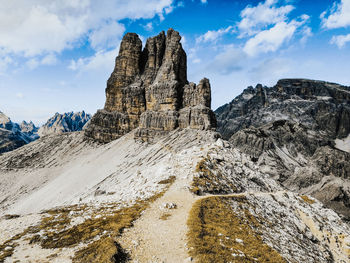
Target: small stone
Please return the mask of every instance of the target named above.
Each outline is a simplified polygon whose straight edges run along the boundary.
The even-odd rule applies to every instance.
[[[162,206],[162,208],[171,209],[176,209],[177,207],[178,206],[174,203],[163,203]]]
[[[242,239],[235,238],[237,239],[234,240],[238,243],[243,244],[244,243]]]

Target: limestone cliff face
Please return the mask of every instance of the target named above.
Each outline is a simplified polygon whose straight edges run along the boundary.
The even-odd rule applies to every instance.
[[[216,127],[215,115],[210,108],[211,104],[211,93],[209,80],[205,78],[197,85],[193,83],[188,83],[187,76],[187,58],[180,42],[181,38],[178,32],[170,28],[165,36],[164,32],[148,39],[142,51],[142,43],[137,34],[133,33],[127,33],[121,42],[119,54],[116,60],[115,67],[107,83],[105,107],[94,115],[89,126],[85,131],[86,136],[102,142],[109,142],[135,129],[135,137],[142,140],[151,140],[156,136],[164,134],[177,128],[184,128],[188,127],[196,129],[208,130]]]
[[[243,91],[243,93],[227,104],[222,106],[216,110],[216,114],[218,122],[218,130],[225,139],[229,139],[235,133],[243,129],[251,127],[258,127],[274,121],[287,119],[296,122],[300,122],[308,128],[317,132],[321,131],[326,133],[330,139],[345,138],[350,132],[350,87],[343,86],[338,84],[321,81],[302,79],[283,79],[278,81],[276,85],[272,87],[264,87],[259,84],[255,88],[249,87]]]

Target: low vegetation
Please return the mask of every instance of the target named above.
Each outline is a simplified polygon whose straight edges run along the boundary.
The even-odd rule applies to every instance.
[[[305,195],[303,195],[299,197],[305,202],[309,204],[310,204],[310,205],[315,203],[315,200],[311,199],[307,196]]]
[[[192,208],[189,216],[188,223],[189,231],[187,236],[188,240],[189,254],[198,262],[238,262],[242,263],[249,262],[271,262],[278,263],[287,262],[282,258],[280,254],[263,242],[259,229],[260,225],[257,219],[242,205],[247,201],[243,195],[238,197],[208,197],[197,201]],[[231,205],[232,202],[238,203],[237,208],[234,210]]]
[[[166,220],[172,215],[170,213],[164,213],[158,218],[162,220]]]
[[[199,175],[194,177],[191,186],[190,191],[197,195],[201,195],[203,192],[213,194],[219,194],[232,193],[237,191],[236,186],[228,181],[220,172],[217,168],[217,164],[213,161],[208,158],[204,158],[196,164],[195,172]]]
[[[161,197],[175,180],[174,176],[169,178],[158,183],[165,185],[163,191],[154,195],[146,200],[140,200],[128,207],[124,207],[119,203],[108,203],[97,208],[84,205],[78,206],[78,205],[54,209],[43,212],[43,216],[39,225],[27,229],[22,233],[13,237],[0,246],[0,262],[4,261],[6,257],[12,256],[14,249],[16,245],[16,241],[26,236],[30,243],[36,243],[45,249],[57,249],[85,245],[74,254],[73,262],[99,262],[103,263],[114,262],[125,262],[128,258],[128,256],[115,239],[124,229],[132,226],[134,221],[139,218],[144,210],[149,207],[150,203]],[[82,219],[77,223],[73,223],[76,218]]]

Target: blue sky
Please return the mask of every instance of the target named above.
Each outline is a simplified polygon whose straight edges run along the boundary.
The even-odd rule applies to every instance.
[[[350,86],[350,0],[327,1],[295,0],[252,0],[248,1],[180,0],[50,0],[0,0],[0,109],[14,121],[32,120],[37,124],[42,124],[56,112],[78,111],[83,110],[93,114],[104,105],[106,81],[113,69],[121,38],[127,32],[138,32],[144,43],[147,38],[171,27],[180,32],[183,37],[182,43],[188,57],[188,81],[198,82],[202,77],[209,77],[212,87],[213,109],[230,101],[246,87],[260,83],[271,86],[280,78],[297,77],[325,80]]]

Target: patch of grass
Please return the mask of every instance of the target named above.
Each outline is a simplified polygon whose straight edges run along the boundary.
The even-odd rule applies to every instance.
[[[315,203],[315,200],[311,199],[307,196],[305,195],[301,195],[300,198],[305,202],[309,204],[310,204],[310,205]]]
[[[194,177],[190,189],[191,192],[197,195],[202,195],[203,192],[213,194],[223,194],[237,192],[237,187],[230,182],[220,173],[216,163],[207,158],[203,158],[202,160],[198,162],[196,166],[195,171],[199,175]]]
[[[20,216],[21,215],[10,214],[6,214],[4,217],[5,220],[11,220],[9,219],[19,218]]]
[[[170,213],[164,213],[158,218],[162,220],[166,220],[172,215]]]
[[[157,183],[159,184],[171,184],[175,181],[176,177],[174,176],[170,176],[168,179],[162,180]]]
[[[70,220],[57,221],[56,218],[48,217],[43,218],[40,227],[41,230],[45,231],[45,235],[40,237],[39,240],[37,237],[33,238],[31,242],[39,242],[42,248],[48,249],[69,247],[88,242],[96,237],[101,236],[105,233],[112,233],[119,234],[125,228],[131,226],[133,221],[137,219],[142,211],[145,209],[145,204],[139,203],[129,207],[120,209],[116,208],[116,210],[112,211],[112,215],[108,215],[103,208],[96,212],[92,217],[77,225],[68,228]],[[61,223],[66,223],[66,225],[61,225]],[[59,214],[59,219],[62,214]],[[64,213],[62,218],[65,218]]]
[[[175,180],[175,177],[170,177],[161,184],[167,185],[162,191],[145,200],[139,200],[133,206],[120,208],[120,204],[109,204],[98,209],[87,207],[68,207],[46,211],[47,216],[42,218],[41,224],[37,227],[41,234],[34,235],[31,240],[32,243],[39,243],[42,248],[51,249],[77,246],[85,243],[87,245],[74,254],[73,262],[125,262],[127,255],[114,238],[121,234],[125,228],[131,227],[134,221],[139,218],[144,210],[153,202],[162,196]],[[89,211],[91,217],[79,224],[71,226],[71,222],[70,213],[72,212],[85,215]]]
[[[75,253],[75,255],[72,261],[74,263],[78,263],[82,262],[87,263],[91,262],[92,263],[99,262],[99,263],[122,262],[126,262],[129,258],[128,254],[121,248],[121,246],[110,237],[105,236],[96,241],[92,242],[87,246]]]
[[[175,181],[175,176],[172,176],[167,179],[160,182],[165,186],[162,191],[145,200],[140,200],[130,207],[120,208],[120,204],[116,203],[103,205],[98,209],[84,205],[77,205],[62,207],[44,211],[40,224],[29,227],[21,233],[14,236],[0,245],[0,263],[4,262],[6,258],[12,256],[16,246],[18,246],[17,241],[24,237],[28,239],[30,243],[36,243],[40,244],[42,248],[53,249],[68,247],[73,247],[79,245],[86,244],[87,245],[74,254],[73,262],[125,262],[127,259],[127,254],[113,238],[122,233],[124,228],[131,227],[133,223],[150,204],[162,196]],[[79,224],[71,226],[72,220],[76,215],[83,216],[90,215],[90,218]],[[58,254],[54,253],[49,257],[54,258]],[[8,218],[9,219],[16,218],[16,215]]]
[[[249,262],[264,262],[285,263],[286,261],[280,254],[263,242],[259,229],[260,225],[257,219],[250,213],[245,204],[247,199],[243,196],[240,197],[210,197],[199,200],[195,203],[191,210],[188,221],[189,230],[187,236],[188,240],[189,254],[198,262],[216,262],[220,263],[229,262],[238,262],[242,263]],[[232,201],[238,204],[235,210],[230,206]]]
[[[6,241],[2,244],[0,244],[0,263],[4,262],[7,257],[11,257],[14,251],[16,246],[18,246],[19,245],[15,242],[18,240],[22,237],[27,233],[27,231],[23,231],[25,232],[18,234],[14,236],[10,239]]]

